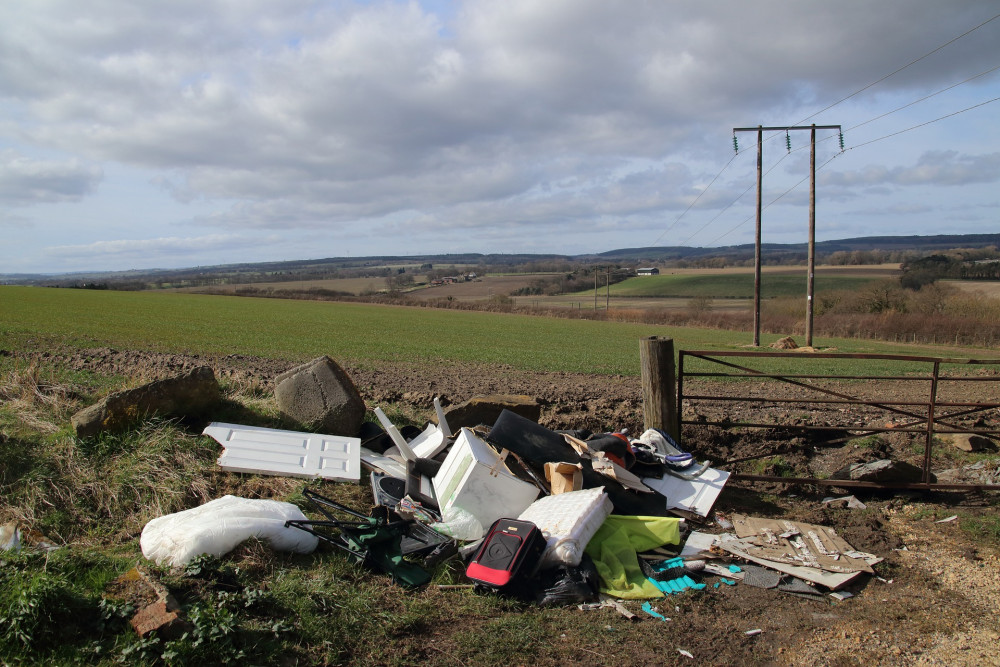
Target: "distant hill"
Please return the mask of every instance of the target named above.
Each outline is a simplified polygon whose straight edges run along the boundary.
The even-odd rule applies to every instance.
[[[476,253],[400,256],[347,257],[271,262],[231,264],[179,269],[155,269],[112,272],[80,272],[60,274],[0,274],[0,283],[13,284],[66,285],[141,289],[151,284],[183,283],[187,284],[236,283],[244,279],[248,282],[265,280],[278,281],[324,277],[336,272],[374,270],[390,271],[385,267],[416,264],[509,267],[558,262],[614,262],[626,265],[638,265],[674,261],[719,258],[735,262],[753,260],[754,244],[719,247],[660,246],[616,249],[600,253],[575,255],[543,254],[484,254]],[[961,235],[909,236],[875,236],[816,242],[816,253],[819,260],[838,252],[872,251],[895,252],[911,251],[922,254],[958,248],[1000,247],[1000,234],[967,234]],[[770,264],[806,260],[807,243],[783,244],[766,243],[761,245],[763,262]]]
[[[930,252],[958,248],[981,248],[991,246],[1000,246],[1000,234],[969,234],[963,235],[907,236],[885,236],[863,237],[815,242],[817,256],[829,255],[835,252],[844,252],[880,250],[887,252],[905,251]],[[629,248],[608,251],[594,256],[605,259],[623,261],[664,261],[718,257],[730,258],[735,260],[750,259],[754,258],[754,244],[738,245],[708,248],[694,247],[651,247]],[[782,259],[805,258],[808,251],[807,243],[789,244],[762,243],[762,256],[771,261],[778,261]]]

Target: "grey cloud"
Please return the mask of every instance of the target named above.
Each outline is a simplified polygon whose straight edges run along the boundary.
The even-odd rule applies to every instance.
[[[704,165],[724,165],[732,126],[790,121],[852,92],[996,13],[991,0],[942,3],[938,0],[846,0],[838,4],[726,0],[715,3],[504,0],[461,2],[446,20],[427,13],[416,3],[297,0],[181,0],[169,3],[56,0],[46,3],[0,3],[0,100],[19,120],[18,139],[80,156],[77,193],[98,182],[82,165],[100,160],[160,171],[153,179],[180,202],[219,202],[219,211],[196,222],[225,229],[341,228],[350,225],[381,229],[406,223],[410,229],[557,230],[577,218],[600,230],[627,220],[639,227],[672,218],[691,204],[714,173]],[[819,175],[831,198],[856,196],[852,189],[997,179],[997,156],[928,155],[913,167],[872,167]],[[998,21],[874,88],[869,95],[923,91],[992,66],[1000,28]],[[750,183],[733,183],[730,189],[717,185],[698,201],[699,209],[719,210]],[[656,164],[647,171],[621,171],[635,162]],[[60,192],[74,197],[68,178]],[[921,20],[899,21],[900,11]],[[800,202],[797,192],[782,203]]]
[[[109,258],[118,259],[181,256],[207,252],[218,255],[221,249],[229,250],[259,245],[269,239],[237,235],[207,235],[198,237],[164,237],[148,239],[124,239],[94,242],[87,244],[52,246],[45,249],[48,254],[55,257],[71,259],[84,259],[94,261]],[[270,241],[277,241],[273,236]]]
[[[98,167],[82,165],[78,160],[60,161],[31,159],[11,150],[0,151],[0,201],[11,206],[25,206],[34,204],[78,201],[95,190],[103,177],[103,171]]]
[[[925,151],[913,166],[888,168],[880,165],[869,165],[860,170],[824,173],[818,180],[825,185],[847,188],[869,188],[886,185],[903,186],[927,185],[944,186],[957,186],[981,183],[992,183],[1000,180],[1000,153],[976,155],[961,155],[956,151]]]

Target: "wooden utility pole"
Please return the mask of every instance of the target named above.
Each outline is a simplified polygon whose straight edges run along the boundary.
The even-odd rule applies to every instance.
[[[594,296],[594,310],[597,311],[598,307],[598,281],[599,267],[595,267],[594,272],[595,279]]]
[[[761,253],[762,225],[762,128],[758,125],[757,136],[757,168],[756,199],[755,248],[754,281],[753,347],[760,347],[760,310],[761,288],[761,268],[762,264]]]
[[[755,251],[754,322],[753,346],[758,347],[760,343],[761,241],[762,206],[762,136],[764,131],[784,131],[809,130],[811,135],[810,182],[809,229],[809,255],[807,273],[807,317],[806,346],[812,346],[814,286],[815,238],[815,133],[817,129],[841,131],[841,125],[832,125],[818,126],[814,124],[809,126],[749,127],[733,129],[733,133],[753,131],[757,132],[757,187],[756,210]]]
[[[807,274],[807,307],[806,330],[806,347],[812,347],[813,340],[814,292],[815,248],[815,176],[816,162],[815,158],[816,138],[816,126],[812,124],[810,134],[810,188],[809,211],[809,228]]]
[[[610,304],[610,273],[611,275],[610,264],[606,270],[606,311],[609,310]]]

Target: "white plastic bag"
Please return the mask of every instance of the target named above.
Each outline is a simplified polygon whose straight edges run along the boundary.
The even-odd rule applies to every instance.
[[[285,521],[307,519],[300,509],[291,503],[271,500],[247,499],[228,495],[195,508],[159,517],[148,522],[141,533],[140,544],[143,556],[159,565],[182,566],[203,553],[218,557],[228,552],[250,537],[266,540],[275,550],[309,554],[317,547],[318,539],[315,535],[293,527],[285,527]]]
[[[475,515],[459,507],[453,506],[444,510],[441,522],[430,524],[430,528],[446,536],[462,541],[473,541],[481,539],[485,533],[484,528]]]

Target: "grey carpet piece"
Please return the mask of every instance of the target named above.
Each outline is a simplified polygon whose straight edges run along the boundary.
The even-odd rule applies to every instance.
[[[815,587],[811,586],[804,581],[795,577],[789,575],[784,577],[778,586],[778,590],[785,592],[809,594],[815,595],[819,593]]]
[[[753,565],[740,565],[741,569],[744,573],[744,577],[741,583],[760,588],[769,589],[777,587],[782,577],[781,573],[764,567]]]

